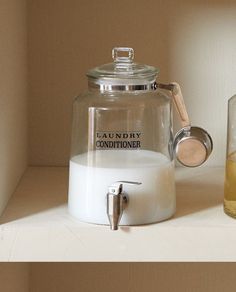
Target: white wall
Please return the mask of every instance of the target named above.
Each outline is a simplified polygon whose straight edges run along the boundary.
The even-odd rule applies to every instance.
[[[193,124],[205,127],[212,135],[214,142],[214,151],[208,163],[212,165],[223,165],[225,158],[226,130],[226,113],[227,99],[236,92],[236,40],[234,30],[236,26],[236,2],[219,0],[200,1],[190,0],[169,0],[165,1],[157,0],[143,1],[129,0],[125,1],[105,0],[98,1],[94,0],[43,1],[29,0],[29,44],[30,86],[30,164],[35,165],[67,165],[69,156],[72,98],[86,89],[87,85],[85,74],[89,68],[111,61],[111,48],[118,45],[134,47],[135,51],[136,61],[154,65],[160,68],[159,80],[165,82],[175,80],[181,84],[189,113]],[[178,124],[176,120],[176,129]]]
[[[27,49],[27,42],[26,7],[26,0],[1,0],[0,3],[0,89],[0,177],[0,215],[3,210],[12,193],[16,187],[27,165],[27,79]]]

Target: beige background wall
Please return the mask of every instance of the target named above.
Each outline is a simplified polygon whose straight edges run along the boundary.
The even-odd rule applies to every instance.
[[[0,263],[0,291],[5,292],[29,292],[30,269],[30,264],[26,263]]]
[[[134,47],[136,54],[136,61],[154,65],[160,68],[160,76],[158,80],[168,82],[175,79],[182,85],[185,99],[193,124],[205,127],[212,134],[214,141],[214,152],[208,164],[213,165],[220,165],[224,163],[225,157],[226,131],[226,117],[227,99],[236,92],[236,41],[234,29],[236,25],[236,1],[213,0],[207,1],[172,0],[164,1],[157,0],[143,1],[128,0],[124,1],[106,0],[73,0],[41,1],[29,0],[29,42],[30,92],[29,97],[30,117],[29,121],[30,143],[30,165],[64,165],[68,163],[69,153],[72,99],[79,93],[85,90],[87,85],[85,74],[89,68],[111,61],[111,51],[112,47],[121,45]]]
[[[220,264],[208,263],[204,264],[198,263],[191,264],[187,263],[117,263],[94,263],[60,264],[33,264],[31,267],[31,292],[63,292],[67,291],[74,292],[117,292],[121,291],[128,292],[185,292],[229,292],[235,290],[235,264]]]
[[[17,184],[27,165],[27,111],[27,53],[26,0],[0,0],[0,154],[0,214],[5,207],[6,204]]]

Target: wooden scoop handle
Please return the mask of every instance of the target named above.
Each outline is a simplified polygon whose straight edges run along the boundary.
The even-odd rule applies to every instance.
[[[186,108],[181,90],[181,89],[178,83],[174,82],[172,82],[173,88],[171,91],[175,105],[179,114],[181,121],[182,127],[185,127],[190,126],[190,122],[188,114]]]
[[[183,97],[179,84],[175,82],[171,82],[173,83],[167,84],[157,83],[157,87],[171,91],[171,94],[173,98],[177,111],[179,114],[181,121],[182,128],[183,127],[188,127],[190,126],[190,122],[187,111],[185,105]]]

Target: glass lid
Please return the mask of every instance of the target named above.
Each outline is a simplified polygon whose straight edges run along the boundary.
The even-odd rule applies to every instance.
[[[112,53],[113,63],[105,64],[95,68],[88,71],[87,75],[90,80],[91,81],[97,84],[105,84],[128,85],[141,85],[150,83],[155,81],[157,73],[158,73],[158,69],[152,66],[141,64],[135,63],[133,62],[134,56],[134,51],[132,48],[120,47],[116,47],[118,48],[113,48]]]

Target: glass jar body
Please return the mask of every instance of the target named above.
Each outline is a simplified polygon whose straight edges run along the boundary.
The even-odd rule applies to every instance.
[[[124,190],[128,195],[128,202],[121,219],[120,225],[134,225],[151,223],[167,219],[172,216],[175,211],[175,193],[174,176],[172,119],[172,104],[170,99],[159,90],[125,92],[101,92],[97,90],[92,90],[80,96],[74,101],[70,169],[69,192],[69,212],[82,221],[101,224],[109,224],[106,212],[106,196],[109,186],[117,181],[134,181],[143,183],[138,186],[125,186]]]
[[[232,96],[228,103],[228,115],[227,138],[227,143],[226,164],[225,178],[224,199],[224,209],[225,213],[232,217],[236,218],[236,95]]]

